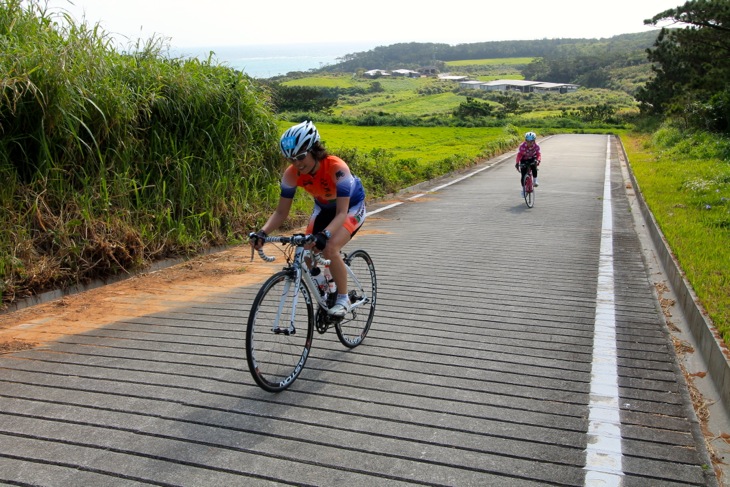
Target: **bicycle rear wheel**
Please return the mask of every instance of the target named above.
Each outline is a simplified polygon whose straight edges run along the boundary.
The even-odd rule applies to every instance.
[[[353,348],[361,344],[368,332],[372,322],[376,306],[377,290],[376,272],[371,258],[365,250],[355,250],[344,258],[350,270],[348,274],[348,292],[351,308],[344,318],[335,325],[337,335],[342,344],[349,348]]]
[[[249,315],[246,334],[246,349],[248,366],[254,380],[263,389],[270,392],[279,392],[290,386],[297,378],[303,369],[312,344],[314,324],[314,310],[308,288],[301,284],[294,309],[294,298],[295,284],[294,273],[289,271],[280,271],[266,281],[255,298]]]
[[[528,175],[525,179],[524,192],[524,197],[527,207],[531,209],[534,205],[535,199],[535,194],[532,175]]]

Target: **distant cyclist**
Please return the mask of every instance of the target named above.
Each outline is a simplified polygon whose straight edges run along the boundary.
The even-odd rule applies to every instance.
[[[539,145],[536,142],[536,134],[531,131],[525,134],[525,141],[519,146],[517,154],[515,167],[521,174],[522,197],[524,197],[524,184],[526,175],[528,170],[532,171],[533,179],[535,187],[539,186],[537,177],[538,173],[537,165],[538,167],[541,161],[541,154]]]
[[[329,154],[320,141],[319,133],[312,121],[305,121],[286,130],[280,140],[280,148],[283,155],[290,163],[282,175],[280,198],[276,209],[263,226],[249,242],[258,250],[263,244],[263,239],[280,226],[289,214],[297,187],[302,187],[314,197],[314,208],[305,233],[314,235],[316,239],[315,248],[322,251],[325,258],[331,260],[330,271],[337,287],[337,303],[328,311],[333,316],[344,317],[349,310],[349,301],[347,291],[347,270],[339,250],[352,239],[366,218],[365,192],[360,179],[351,174],[349,167],[340,157]]]

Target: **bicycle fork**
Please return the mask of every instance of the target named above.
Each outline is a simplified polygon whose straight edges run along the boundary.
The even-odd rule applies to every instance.
[[[297,278],[292,279],[286,279],[277,311],[276,317],[272,326],[272,332],[275,334],[283,334],[287,336],[296,334],[296,329],[294,323],[297,306],[300,293],[301,279]],[[291,311],[289,318],[289,323],[288,327],[284,328],[280,326],[280,322],[289,292],[293,283],[295,283],[294,293],[292,298]]]

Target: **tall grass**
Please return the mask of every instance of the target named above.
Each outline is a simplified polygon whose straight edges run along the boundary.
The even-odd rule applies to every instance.
[[[730,236],[730,140],[712,134],[690,133],[666,124],[651,136],[628,134],[622,136],[635,175],[650,208],[686,276],[726,344],[730,346]]]
[[[0,195],[2,235],[0,239],[0,290],[4,302],[35,292],[131,270],[154,258],[188,253],[233,241],[250,227],[275,197],[269,188],[278,180],[280,159],[276,151],[278,131],[266,91],[243,74],[217,64],[214,60],[170,58],[161,39],[140,40],[127,51],[118,51],[100,25],[77,24],[69,17],[49,15],[39,2],[0,1],[0,69],[3,90],[0,102]]]

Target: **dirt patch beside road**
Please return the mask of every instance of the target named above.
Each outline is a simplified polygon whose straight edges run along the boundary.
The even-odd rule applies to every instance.
[[[245,245],[206,255],[157,271],[138,275],[128,279],[49,302],[0,315],[0,353],[26,349],[43,345],[62,336],[76,334],[104,326],[117,321],[163,311],[229,289],[265,281],[267,277],[280,268],[282,259],[270,264],[257,259],[250,262],[250,248]]]
[[[115,322],[164,311],[204,299],[208,296],[239,287],[260,283],[283,266],[283,257],[271,250],[267,253],[278,256],[274,263],[264,263],[257,256],[251,262],[251,251],[249,245],[242,245],[212,254],[197,257],[188,261],[158,271],[140,274],[131,278],[52,301],[0,315],[0,354],[42,346],[63,336],[77,334],[102,327]],[[380,233],[376,229],[363,228],[359,234]],[[352,241],[348,246],[352,251],[355,247]]]

